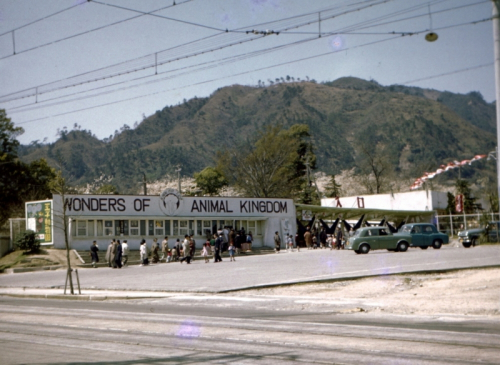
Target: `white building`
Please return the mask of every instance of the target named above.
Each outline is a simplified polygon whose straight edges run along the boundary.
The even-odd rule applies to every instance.
[[[253,247],[274,246],[273,236],[277,230],[283,238],[288,233],[294,234],[296,230],[296,215],[295,206],[292,199],[239,198],[219,197],[181,197],[175,189],[166,189],[160,196],[128,195],[65,195],[66,216],[69,218],[68,237],[71,249],[87,250],[95,239],[102,248],[113,238],[127,240],[131,249],[138,249],[140,240],[144,238],[150,244],[155,237],[160,243],[164,237],[168,235],[170,247],[178,237],[182,240],[186,234],[194,234],[196,245],[201,246],[208,236],[227,225],[238,230],[244,228],[246,233],[251,232],[253,236]],[[26,215],[27,229],[33,229],[43,237],[46,244],[52,243],[55,248],[65,248],[62,213],[64,208],[61,195],[54,195],[52,201],[34,202],[27,203]],[[43,227],[39,233],[37,227]],[[49,215],[51,205],[53,209]]]
[[[441,192],[420,190],[422,191],[417,191],[389,194],[364,195],[338,198],[327,198],[321,199],[321,205],[329,207],[360,208],[377,209],[423,211],[430,211],[440,209],[446,209],[447,205],[447,192]]]

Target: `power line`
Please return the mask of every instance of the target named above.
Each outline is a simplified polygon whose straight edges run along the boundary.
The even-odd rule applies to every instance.
[[[39,45],[26,49],[19,51],[17,51],[12,54],[6,56],[0,57],[0,60],[6,59],[14,56],[52,45],[74,38],[107,28],[135,19],[160,11],[173,7],[174,5],[169,5],[158,9],[128,18],[124,19],[102,26],[69,36],[62,38],[46,43]],[[176,4],[181,5],[194,0],[184,0],[186,1]],[[13,32],[11,31],[0,35],[1,36]],[[25,25],[31,25],[33,23]]]
[[[49,83],[12,93],[0,96],[1,102],[7,102],[41,95],[45,93],[111,78],[117,77],[151,68],[156,68],[166,63],[172,62],[233,46],[251,41],[258,37],[254,37],[249,39],[239,36],[233,41],[229,40],[223,43],[208,45],[207,40],[218,36],[226,32],[224,32],[210,36],[167,49],[116,64],[62,79]],[[162,58],[162,54],[169,51],[179,50],[197,43],[198,42],[203,42],[204,49],[197,45],[198,52],[192,52],[188,47],[184,52],[177,56],[174,54],[169,58]],[[364,5],[341,13],[331,15],[330,17],[345,15],[348,13],[357,11],[385,3],[392,0],[384,0],[374,3],[367,4],[363,2]],[[114,67],[121,67],[113,73],[92,76],[92,74],[111,69]],[[270,24],[282,22],[283,19],[275,21],[260,24]],[[287,21],[292,18],[296,19],[304,16],[302,16],[284,18]],[[122,67],[131,63],[136,63],[136,66]],[[302,22],[295,26],[302,26],[310,24]],[[334,7],[322,12],[338,9],[340,7]],[[339,31],[324,34],[339,34]],[[314,13],[308,13],[306,15],[316,14]],[[157,59],[160,54],[160,60]],[[355,5],[361,4],[357,2]]]
[[[470,67],[439,74],[426,77],[412,80],[401,83],[402,84],[408,84],[426,80],[446,76],[463,72],[473,70],[490,66],[494,65],[494,62],[484,64]]]
[[[59,14],[78,6],[82,4],[80,3],[78,4],[76,4],[69,7],[61,10],[57,12],[38,19],[29,23],[23,25],[0,34],[0,37],[7,34],[11,33],[18,30],[29,26],[36,23],[47,19],[51,17]]]
[[[135,9],[128,8],[121,6],[105,3],[96,0],[92,0],[94,3],[102,5],[116,8],[134,12],[139,13],[143,15],[148,15],[178,22],[186,24],[213,30],[222,31],[226,31],[223,29],[217,28],[201,24],[182,20],[168,17],[156,14],[143,12]]]

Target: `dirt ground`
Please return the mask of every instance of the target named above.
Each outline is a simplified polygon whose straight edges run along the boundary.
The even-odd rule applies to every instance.
[[[279,297],[289,300],[284,301],[291,307],[300,307],[304,310],[309,310],[313,307],[327,311],[335,310],[344,313],[360,311],[379,313],[427,315],[471,315],[500,317],[500,268],[463,270],[444,273],[409,275],[395,275],[345,281],[338,281],[329,283],[309,284],[246,291],[233,295],[264,297]]]

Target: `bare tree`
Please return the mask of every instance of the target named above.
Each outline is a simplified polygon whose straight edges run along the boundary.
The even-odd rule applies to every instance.
[[[374,194],[378,194],[389,189],[392,175],[393,175],[393,169],[387,153],[385,153],[385,146],[381,143],[377,143],[374,147],[367,144],[360,144],[361,156],[360,166],[363,173],[360,178],[360,184],[366,188],[368,193]]]

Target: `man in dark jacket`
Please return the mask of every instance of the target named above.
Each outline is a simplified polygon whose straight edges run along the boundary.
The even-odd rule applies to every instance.
[[[114,263],[113,268],[121,268],[122,266],[122,247],[119,239],[116,242],[116,249],[114,259]]]
[[[223,240],[223,236],[222,232],[216,240],[215,239],[215,244],[214,249],[215,247],[214,259],[214,263],[221,261],[222,261],[221,256],[221,250],[223,245],[224,239]]]

